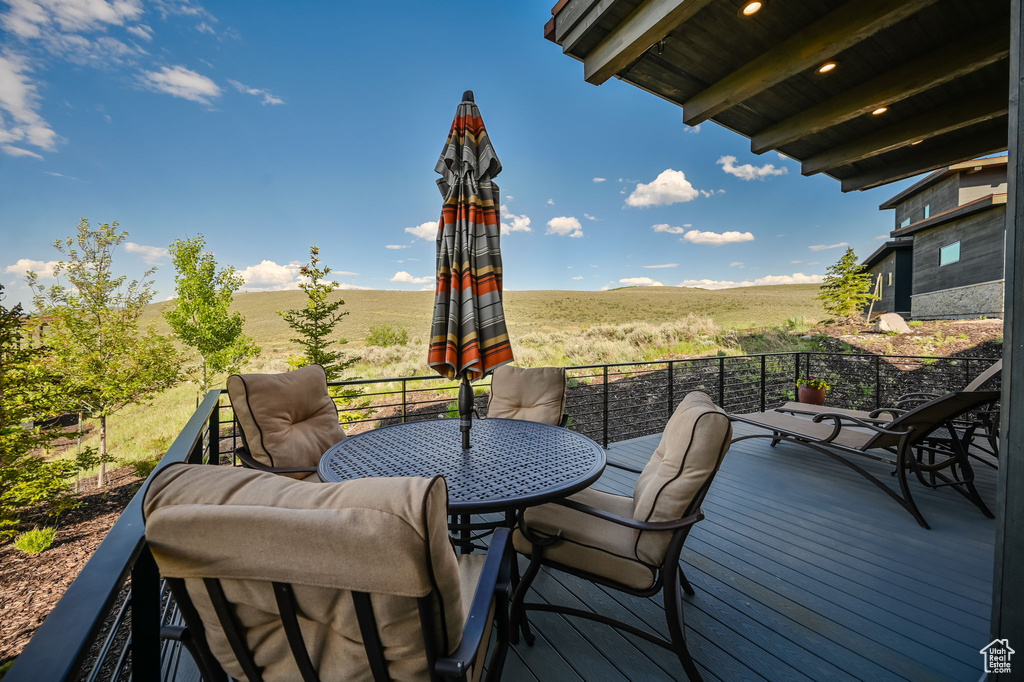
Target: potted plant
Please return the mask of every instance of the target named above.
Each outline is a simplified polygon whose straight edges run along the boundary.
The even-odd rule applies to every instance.
[[[820,405],[824,405],[827,392],[830,387],[823,378],[814,376],[808,376],[797,380],[798,393],[797,397],[799,402],[807,404]]]

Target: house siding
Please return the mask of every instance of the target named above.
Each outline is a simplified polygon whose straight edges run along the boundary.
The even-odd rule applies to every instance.
[[[1005,230],[1005,205],[999,205],[988,211],[938,226],[914,235],[913,258],[913,291],[915,296],[941,290],[995,281],[1003,279],[1003,269]],[[943,266],[939,265],[941,247],[960,240],[960,261]]]
[[[912,254],[911,249],[904,248],[892,252],[867,271],[872,275],[872,292],[878,275],[882,275],[882,283],[879,300],[875,301],[871,310],[876,313],[894,312],[903,315],[909,315],[911,311],[911,302],[910,293],[912,277]],[[893,280],[893,285],[889,286],[889,277],[891,273]]]
[[[895,227],[898,228],[907,218],[912,223],[925,219],[924,206],[929,205],[931,216],[954,208],[959,205],[960,184],[959,175],[953,175],[922,191],[896,206],[895,211]]]
[[[1007,193],[1006,172],[1005,167],[989,167],[974,173],[964,173],[960,174],[959,203],[962,205],[993,194],[1003,194]]]

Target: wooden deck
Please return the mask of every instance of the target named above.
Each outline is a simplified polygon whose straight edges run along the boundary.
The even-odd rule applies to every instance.
[[[988,641],[995,524],[953,490],[931,491],[912,483],[915,498],[934,530],[921,529],[908,513],[871,484],[842,465],[810,451],[785,444],[770,449],[767,439],[739,442],[727,456],[703,507],[708,517],[693,529],[682,555],[684,570],[698,593],[685,604],[689,648],[707,680],[975,680],[983,674],[980,650]],[[599,624],[547,613],[529,613],[538,640],[532,648],[522,643],[510,651],[503,679],[529,681],[684,680],[680,664],[672,653]],[[666,631],[660,596],[643,600],[563,574],[545,572],[538,576],[531,599],[595,610],[665,635]],[[658,435],[613,444],[610,459],[642,467],[657,445]],[[631,494],[634,476],[610,467],[597,486],[612,492]],[[987,502],[995,501],[995,471],[978,465],[979,488]],[[175,678],[194,679],[194,668],[184,655]],[[865,461],[862,466],[890,481],[886,466]]]

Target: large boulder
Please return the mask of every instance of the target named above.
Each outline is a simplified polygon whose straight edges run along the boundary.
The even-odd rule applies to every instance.
[[[895,313],[885,313],[880,315],[876,323],[875,328],[875,332],[886,333],[893,332],[899,334],[904,334],[911,333],[911,329],[900,315]]]

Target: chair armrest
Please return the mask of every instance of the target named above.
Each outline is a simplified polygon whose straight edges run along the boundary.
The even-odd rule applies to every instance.
[[[914,427],[910,427],[905,430],[897,430],[882,428],[876,421],[870,420],[866,420],[848,415],[836,413],[820,413],[812,418],[812,422],[819,423],[826,419],[831,419],[834,423],[833,431],[826,439],[808,439],[813,442],[830,442],[836,438],[842,430],[844,423],[851,425],[869,429],[877,433],[882,434],[901,436],[907,435]]]
[[[907,412],[907,410],[896,408],[881,408],[870,412],[868,416],[872,419],[877,419],[878,416],[884,414],[890,414],[894,420]]]
[[[609,466],[631,472],[632,473],[641,474],[642,470],[629,466],[611,461],[607,461],[606,463],[608,467]]]
[[[695,513],[677,520],[662,522],[646,522],[620,516],[616,514],[569,499],[555,500],[553,504],[558,504],[619,525],[642,531],[658,531],[675,530],[693,525],[704,518],[703,511],[699,510]]]
[[[567,428],[570,416],[566,413],[563,413],[558,425],[562,428]]]
[[[510,549],[510,528],[497,528],[491,538],[491,542],[464,627],[462,638],[455,652],[449,656],[437,659],[435,665],[436,673],[447,676],[464,677],[469,669],[474,665],[483,638],[492,626],[492,622],[488,618],[492,604],[497,593],[508,588],[508,581],[510,570],[510,563],[514,556]]]
[[[235,449],[235,454],[242,461],[244,465],[250,468],[266,472],[279,474],[290,473],[310,473],[318,471],[318,467],[275,467],[269,466],[253,458],[246,447],[242,446]]]

